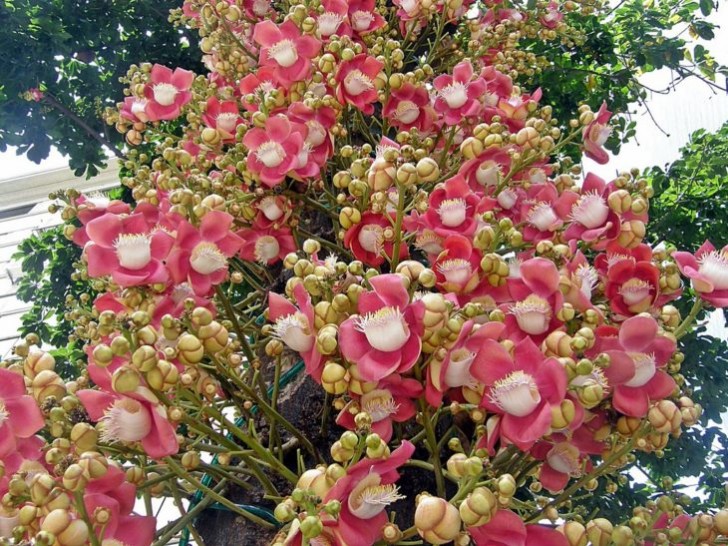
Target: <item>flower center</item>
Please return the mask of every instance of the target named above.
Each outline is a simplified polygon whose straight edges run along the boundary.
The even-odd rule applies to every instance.
[[[372,422],[379,422],[396,413],[399,406],[394,400],[390,391],[383,389],[376,389],[363,395],[360,402],[362,410],[371,416]]]
[[[269,12],[270,8],[270,2],[267,0],[255,0],[252,5],[252,10],[254,14],[261,17]]]
[[[534,206],[528,214],[528,221],[540,231],[545,231],[550,230],[559,219],[555,212],[548,203],[542,202]]]
[[[192,251],[190,259],[190,264],[193,270],[203,275],[209,275],[227,266],[227,259],[215,244],[210,242],[201,242]]]
[[[395,484],[381,485],[381,477],[376,473],[371,473],[362,479],[351,492],[348,499],[348,508],[355,517],[362,519],[370,519],[378,515],[390,504],[405,497],[399,494],[398,488]]]
[[[144,438],[150,433],[152,426],[152,420],[148,411],[136,400],[124,397],[118,400],[106,410],[101,420],[103,424],[101,438],[103,442],[112,443],[117,441],[130,442],[135,442]]]
[[[438,270],[445,278],[446,282],[463,285],[469,280],[472,274],[472,267],[469,261],[464,259],[457,258],[444,261],[438,265]]]
[[[118,260],[121,266],[127,269],[134,270],[140,270],[149,264],[152,258],[151,253],[151,239],[149,235],[145,234],[121,234],[114,243]]]
[[[398,104],[393,117],[404,124],[411,124],[418,118],[420,111],[418,106],[414,102],[407,100],[403,100]]]
[[[534,294],[530,294],[525,300],[518,302],[511,308],[511,312],[516,318],[519,328],[524,332],[530,335],[539,335],[544,333],[548,330],[552,315],[551,307],[547,301]]]
[[[497,186],[500,172],[499,164],[491,160],[486,160],[479,165],[475,175],[477,182],[484,187]]]
[[[436,233],[431,230],[425,230],[420,234],[418,234],[415,240],[415,246],[428,254],[439,254],[442,250],[442,240]]]
[[[269,196],[262,199],[258,204],[258,208],[268,220],[275,221],[279,219],[284,213],[283,209],[276,198],[272,196]]]
[[[573,445],[567,442],[562,442],[557,444],[548,452],[547,457],[548,464],[555,470],[560,473],[567,474],[571,476],[578,476],[581,472],[581,466],[579,461],[580,453],[579,449]]]
[[[169,106],[174,104],[176,96],[179,91],[175,86],[169,83],[158,83],[153,86],[153,90],[154,100],[159,104],[163,106]]]
[[[344,80],[344,86],[348,94],[352,96],[357,96],[374,88],[374,84],[371,78],[359,70],[355,69],[348,73]]]
[[[297,160],[296,168],[302,168],[306,166],[308,162],[310,152],[312,148],[310,144],[305,141],[296,158]]]
[[[581,196],[572,208],[571,215],[572,220],[577,222],[589,229],[593,229],[604,225],[609,213],[609,208],[604,199],[594,191]]]
[[[516,204],[518,197],[516,192],[510,188],[506,188],[499,193],[497,197],[498,204],[505,210],[509,210]]]
[[[632,306],[642,302],[650,297],[651,285],[646,281],[636,278],[631,278],[620,287],[619,292],[626,304]]]
[[[460,82],[454,82],[439,91],[439,95],[447,104],[449,108],[456,109],[462,107],[468,100],[466,85]]]
[[[328,133],[321,123],[316,120],[310,120],[305,123],[308,131],[305,141],[313,148],[315,148],[323,144]]]
[[[366,336],[368,342],[374,349],[385,352],[397,351],[403,347],[410,337],[410,331],[402,313],[398,308],[392,307],[384,307],[376,311],[356,318],[355,328]]]
[[[595,269],[588,265],[581,265],[574,274],[574,279],[579,287],[579,289],[582,294],[587,300],[591,300],[594,288],[598,282],[598,275]]]
[[[308,319],[301,311],[296,313],[278,318],[274,326],[275,336],[293,350],[302,353],[308,352],[312,347],[314,343],[314,336],[311,331]]]
[[[589,133],[589,138],[594,144],[598,146],[602,146],[606,141],[610,135],[612,131],[611,127],[600,123],[596,123],[591,129]]]
[[[351,16],[352,27],[358,32],[362,32],[369,29],[371,25],[374,20],[374,16],[370,11],[356,10]]]
[[[450,359],[445,373],[444,382],[449,387],[458,387],[473,385],[474,379],[470,373],[470,368],[476,354],[464,348],[454,349],[450,354]]]
[[[518,369],[495,383],[492,388],[490,395],[492,402],[502,409],[505,413],[519,417],[523,417],[533,412],[541,401],[541,397],[533,377]]]
[[[146,116],[145,110],[148,102],[146,99],[135,99],[132,103],[130,110],[132,114],[136,116],[137,118],[142,119],[139,115]],[[156,99],[156,93],[155,96]]]
[[[442,224],[447,227],[456,227],[461,225],[466,219],[467,208],[466,201],[461,198],[443,200],[438,210]]]
[[[289,39],[284,39],[270,47],[268,51],[268,57],[273,59],[279,66],[286,68],[293,66],[298,59],[298,53],[294,42]]]
[[[643,386],[651,380],[656,373],[656,362],[653,354],[637,353],[630,352],[628,354],[632,359],[635,365],[635,375],[624,385],[635,388]]]
[[[344,16],[333,12],[326,12],[318,17],[318,26],[319,34],[323,37],[328,37],[336,32],[344,19]]]
[[[276,238],[270,235],[266,235],[258,238],[255,244],[255,248],[254,252],[256,261],[266,266],[270,261],[275,259],[278,257],[280,250],[280,246]]]
[[[724,290],[728,289],[728,255],[718,251],[713,251],[702,256],[699,260],[699,273],[705,276],[713,285],[715,290]]]
[[[232,112],[227,113],[222,113],[217,116],[216,119],[217,128],[228,133],[234,132],[237,125],[238,115]]]
[[[267,80],[262,82],[256,87],[255,92],[256,95],[261,95],[265,96],[266,94],[276,90],[276,86],[271,80]]]
[[[256,152],[256,158],[268,168],[274,168],[279,166],[284,160],[286,156],[286,152],[280,143],[270,140],[260,145]]]
[[[382,227],[378,225],[366,225],[360,231],[358,237],[358,241],[365,251],[378,255],[380,254],[383,248],[384,238],[384,231]]]

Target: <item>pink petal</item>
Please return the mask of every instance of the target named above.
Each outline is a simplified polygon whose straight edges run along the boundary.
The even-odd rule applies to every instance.
[[[643,315],[639,315],[630,318],[623,322],[619,331],[619,340],[623,347],[628,351],[639,352],[651,342],[654,340],[658,330],[657,322],[651,317]]]
[[[173,76],[172,74],[171,83],[180,91],[188,90],[191,86],[194,80],[195,76],[193,72],[180,68],[175,68]]]
[[[649,407],[649,397],[644,387],[638,388],[633,388],[622,385],[616,388],[612,400],[613,406],[620,412],[626,415],[636,417],[642,417],[647,414]]]
[[[92,421],[98,421],[104,416],[104,412],[119,398],[112,394],[106,392],[88,389],[77,391],[76,395],[82,403]]]
[[[278,115],[272,116],[265,122],[265,128],[268,139],[281,143],[285,142],[288,138],[291,132],[291,123],[285,115],[280,114]]]
[[[119,264],[116,252],[113,249],[92,243],[90,243],[85,250],[88,273],[90,277],[99,277],[111,274],[115,270],[119,267]]]
[[[150,409],[149,406],[145,405],[150,412],[153,420],[152,427],[148,435],[140,441],[144,450],[151,458],[160,459],[178,453],[179,447],[175,430],[167,418],[160,414],[157,408],[153,406]]]
[[[551,406],[543,401],[531,414],[523,417],[518,417],[508,414],[504,414],[502,418],[501,434],[513,443],[523,451],[529,450],[532,445],[549,431],[552,419],[551,412]]]
[[[488,546],[501,544],[505,546],[525,546],[526,532],[525,526],[521,518],[512,511],[505,509],[500,509],[487,524],[474,528],[468,528],[476,546]]]
[[[386,353],[372,348],[355,362],[362,380],[376,382],[390,375],[399,369],[402,360],[397,352]]]
[[[200,234],[203,240],[210,242],[215,242],[224,237],[229,232],[233,219],[231,215],[225,212],[214,210],[207,213],[202,219],[200,225]]]
[[[173,72],[171,68],[161,65],[155,64],[151,71],[151,82],[155,84],[158,83],[171,83]]]
[[[454,67],[453,72],[453,79],[457,82],[464,83],[468,83],[472,79],[473,73],[473,68],[470,62],[461,62]]]
[[[563,534],[554,529],[539,525],[528,525],[526,528],[527,535],[526,540],[526,546],[569,546],[569,542]]]
[[[86,226],[86,232],[90,240],[104,247],[113,248],[115,242],[122,230],[122,222],[121,218],[115,215],[107,213],[89,222]]]
[[[279,318],[291,315],[297,313],[297,308],[283,296],[273,292],[268,292],[268,299],[269,317],[271,321],[275,321]]]
[[[141,516],[132,515],[128,516],[121,516],[119,519],[119,524],[113,538],[128,546],[149,546],[154,540],[156,529],[156,519],[152,516]]]
[[[541,297],[548,297],[558,289],[560,276],[555,264],[551,261],[543,258],[533,258],[522,263],[519,269],[524,283],[536,294]]]
[[[8,370],[0,367],[0,400],[6,401],[10,399],[17,398],[26,395],[26,389],[23,375]]]
[[[281,40],[283,37],[280,30],[274,22],[269,20],[265,20],[256,24],[253,31],[253,40],[264,47],[270,47]]]
[[[25,395],[14,399],[8,399],[4,402],[6,409],[9,413],[9,422],[15,435],[21,438],[26,438],[30,437],[43,428],[45,421],[36,401],[30,396]]]
[[[569,480],[569,475],[554,470],[551,466],[545,463],[541,466],[541,470],[539,476],[539,480],[550,492],[555,493],[563,490]]]
[[[396,274],[387,274],[374,276],[368,281],[378,296],[384,301],[387,306],[403,309],[408,304],[410,299],[406,288],[405,288],[400,276]]]

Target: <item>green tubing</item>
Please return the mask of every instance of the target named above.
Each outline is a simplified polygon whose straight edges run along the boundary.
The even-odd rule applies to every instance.
[[[275,518],[272,511],[266,508],[254,505],[238,504],[239,507],[278,526],[280,524]],[[299,360],[288,370],[280,375],[279,387],[284,387],[292,381],[305,367],[303,361]],[[179,546],[189,546],[190,534],[189,528],[185,526],[180,539]],[[203,495],[202,491],[198,490],[194,494],[191,499],[189,509],[194,508],[202,499]],[[209,474],[205,474],[200,482],[206,486],[210,486],[213,479]],[[235,426],[239,427],[243,425],[245,421],[243,417],[239,417],[235,422]],[[225,506],[216,503],[211,506],[213,509],[228,510]],[[214,465],[218,463],[218,455],[214,455],[211,464]],[[256,414],[258,410],[257,406],[253,406],[250,411]],[[268,396],[272,396],[273,386],[268,388]],[[232,439],[232,435],[228,433],[228,438]]]

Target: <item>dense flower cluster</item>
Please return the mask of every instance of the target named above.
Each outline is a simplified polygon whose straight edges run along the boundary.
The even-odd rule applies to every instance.
[[[707,545],[728,531],[728,512],[690,517],[668,496],[634,514],[627,527],[572,509],[580,517],[558,512],[574,492],[617,487],[606,475],[629,463],[630,451],[660,452],[684,427],[696,424],[701,410],[682,391],[680,337],[691,327],[702,305],[728,306],[728,254],[706,243],[695,255],[645,243],[651,190],[637,174],[624,173],[609,181],[582,172],[566,154],[574,143],[598,162],[606,162],[610,113],[604,103],[595,114],[586,104],[564,125],[554,118],[545,93],[520,89],[513,77],[539,60],[514,53],[522,36],[553,38],[574,32],[566,22],[574,3],[540,2],[522,11],[496,2],[326,0],[291,6],[287,15],[258,0],[185,1],[176,19],[200,31],[207,76],[157,65],[131,67],[126,100],[107,116],[132,146],[127,164],[134,205],[71,193],[66,196],[67,235],[84,250],[77,274],[99,293],[91,305],[70,311],[87,346],[84,370],[76,379],[62,378],[33,335],[16,349],[17,360],[0,371],[0,539],[46,546],[143,546],[153,543],[155,519],[135,513],[134,495],[172,495],[181,509],[181,524],[160,530],[164,542],[184,528],[194,531],[194,504],[188,514],[179,499],[193,491],[257,523],[270,524],[224,497],[224,483],[265,489],[280,529],[270,535],[274,545],[367,546],[422,538],[431,544],[541,546],[673,543],[694,535]],[[341,433],[325,456],[277,410],[281,375],[297,360],[327,395],[325,413]],[[679,274],[690,280],[698,302],[684,320],[673,302],[688,292]],[[422,471],[431,490],[405,494],[404,471]],[[393,507],[409,504],[414,521],[394,520]],[[270,472],[291,483],[280,491]]]

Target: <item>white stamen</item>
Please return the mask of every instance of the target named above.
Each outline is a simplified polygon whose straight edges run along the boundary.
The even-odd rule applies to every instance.
[[[193,270],[203,275],[208,275],[227,267],[227,259],[215,244],[210,242],[200,242],[192,251],[190,259],[190,264]]]
[[[438,270],[445,278],[446,282],[462,285],[468,282],[472,274],[472,267],[469,261],[460,258],[442,261],[438,266]]]
[[[348,503],[348,508],[355,517],[362,519],[370,519],[378,515],[390,504],[405,497],[399,494],[398,488],[395,484],[385,485],[380,485],[381,481],[381,477],[375,473],[371,473],[362,479],[352,491],[349,496]]]
[[[466,200],[459,198],[447,199],[442,201],[438,210],[442,224],[447,227],[456,227],[461,225],[466,219],[467,209]]]
[[[328,133],[322,124],[316,120],[309,120],[305,123],[308,130],[305,142],[310,144],[311,148],[316,148],[325,142]]]
[[[497,200],[499,205],[505,210],[509,210],[517,203],[518,197],[517,193],[513,190],[509,188],[504,188],[498,195]]]
[[[258,238],[255,244],[254,254],[255,254],[256,261],[263,265],[267,265],[272,260],[276,259],[280,252],[280,245],[275,237],[269,235],[265,235]]]
[[[448,387],[459,387],[472,385],[475,381],[470,372],[471,365],[475,357],[474,353],[465,348],[459,348],[451,352],[447,369],[445,373],[444,382]]]
[[[468,101],[467,89],[466,85],[460,82],[455,82],[454,82],[440,90],[438,94],[447,104],[449,108],[456,109],[461,107]]]
[[[298,55],[295,44],[291,39],[284,39],[270,47],[268,51],[268,56],[274,60],[282,67],[287,68],[293,66],[298,59]]]
[[[715,290],[724,290],[728,289],[728,255],[718,251],[713,251],[702,256],[699,260],[699,273],[706,277],[712,283]]]
[[[130,398],[121,398],[106,410],[101,421],[103,425],[101,435],[101,440],[106,443],[112,443],[117,441],[134,442],[141,440],[148,435],[152,427],[152,419],[147,409],[138,401]]]
[[[587,300],[591,300],[594,288],[598,283],[599,278],[598,274],[594,268],[588,265],[581,265],[573,275],[574,279],[577,283],[582,294]]]
[[[636,353],[631,352],[627,354],[632,358],[635,365],[635,374],[625,385],[629,387],[642,387],[652,379],[656,373],[657,369],[654,354]]]
[[[332,12],[325,12],[318,17],[318,30],[321,37],[327,37],[335,34],[341,24],[344,20],[345,16]]]
[[[384,307],[375,312],[356,317],[355,322],[355,328],[366,336],[368,342],[374,349],[385,352],[390,352],[399,350],[405,345],[410,336],[410,331],[402,313],[398,308],[392,307]]]
[[[593,229],[604,225],[609,213],[609,207],[603,198],[595,192],[590,192],[581,196],[572,208],[571,215],[571,219],[589,229]]]
[[[504,412],[517,417],[523,417],[533,412],[541,401],[541,397],[534,379],[529,375],[520,370],[513,372],[506,377],[496,382],[492,387],[490,395],[492,402],[502,409]]]
[[[598,146],[602,146],[606,142],[612,131],[611,127],[600,123],[596,123],[591,129],[588,136],[593,143]]]
[[[233,133],[236,129],[238,118],[238,114],[232,112],[228,113],[222,113],[217,116],[216,119],[217,128],[228,133]]]
[[[528,222],[541,231],[545,231],[550,230],[559,219],[555,212],[549,204],[544,202],[542,202],[535,205],[528,214]]]
[[[147,234],[121,234],[114,243],[118,260],[121,267],[132,270],[138,270],[142,269],[150,263],[152,258],[151,253],[151,237]]]
[[[256,153],[256,158],[268,168],[274,168],[280,165],[284,160],[286,156],[285,150],[281,144],[275,141],[271,140],[260,145]]]
[[[175,86],[169,83],[158,83],[153,86],[154,101],[163,106],[169,106],[174,104],[176,96],[179,91]]]
[[[442,243],[442,238],[431,230],[425,230],[416,236],[415,242],[415,246],[428,254],[438,254],[443,250]]]
[[[369,29],[371,25],[374,20],[374,16],[370,11],[356,10],[351,16],[352,27],[358,32],[362,32]]]
[[[374,84],[371,78],[356,68],[348,74],[344,79],[344,87],[349,95],[354,96],[358,96],[365,92],[374,88]]]
[[[410,124],[417,120],[420,113],[420,109],[414,102],[407,100],[403,100],[398,105],[392,117],[405,124]]]
[[[526,333],[532,335],[539,335],[544,333],[548,330],[551,319],[552,313],[551,307],[547,301],[534,294],[530,294],[525,300],[518,302],[511,308],[511,312],[516,318],[519,328]]]
[[[646,281],[636,278],[631,278],[620,287],[619,292],[626,304],[630,306],[643,302],[651,296],[652,286]]]
[[[486,187],[497,186],[500,176],[500,165],[491,160],[486,160],[481,163],[476,171],[475,176],[477,181],[481,186]]]
[[[382,227],[378,225],[367,225],[362,227],[358,235],[358,241],[365,251],[378,255],[382,252],[384,240],[384,231]]]
[[[315,340],[307,318],[303,313],[297,312],[277,319],[274,328],[274,335],[291,349],[300,353],[305,353],[311,349]]]
[[[267,196],[258,203],[258,208],[268,220],[275,221],[282,217],[284,213],[283,207],[282,209],[277,198],[272,196]]]
[[[395,414],[398,410],[399,406],[394,400],[390,391],[383,389],[377,389],[365,394],[361,398],[360,403],[362,410],[371,416],[372,422],[376,423],[385,419],[391,415]]]
[[[581,466],[579,461],[580,453],[579,449],[575,446],[567,442],[562,442],[555,445],[547,454],[547,460],[550,466],[558,472],[572,476],[577,476],[581,474]]]

